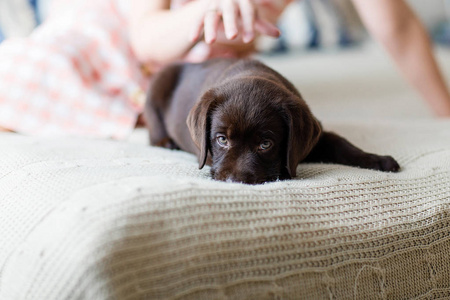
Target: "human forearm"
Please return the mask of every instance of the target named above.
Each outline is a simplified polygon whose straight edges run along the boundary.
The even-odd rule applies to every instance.
[[[403,75],[423,97],[429,104],[437,116],[450,116],[450,95],[443,77],[440,71],[434,56],[429,38],[422,24],[409,7],[403,1],[399,0],[394,1],[388,0],[367,1],[365,0],[354,0],[357,8],[366,26],[373,37],[381,43],[393,59]]]
[[[160,9],[148,9],[145,11],[138,11],[146,8],[139,5],[137,0],[136,5],[132,8],[132,12],[130,20],[130,33],[131,43],[136,56],[143,63],[151,62],[166,63],[178,59],[186,53],[195,43],[188,38],[202,13],[201,5],[203,5],[202,1],[193,1],[176,10]]]
[[[254,48],[252,43],[257,33],[274,37],[279,36],[279,31],[275,25],[265,19],[273,20],[266,15],[271,6],[251,0],[189,0],[182,6],[174,10],[169,10],[171,1],[167,0],[133,0],[130,18],[130,29],[131,43],[135,53],[139,60],[144,63],[154,62],[158,64],[164,64],[180,58],[199,41],[204,38],[205,42],[211,46],[208,51],[213,54],[218,48],[223,55],[244,56],[251,52]],[[281,1],[277,0],[278,6],[285,6],[288,0]],[[278,14],[272,12],[272,17]]]

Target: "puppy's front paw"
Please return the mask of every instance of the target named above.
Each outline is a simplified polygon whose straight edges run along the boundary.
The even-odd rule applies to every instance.
[[[397,172],[400,170],[400,166],[394,158],[390,156],[385,156],[371,155],[369,156],[368,156],[366,161],[361,165],[361,167],[371,169],[388,172]]]

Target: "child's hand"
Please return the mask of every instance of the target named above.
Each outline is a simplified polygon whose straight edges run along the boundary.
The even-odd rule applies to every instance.
[[[250,43],[254,38],[256,32],[273,37],[277,37],[281,34],[276,26],[271,23],[260,18],[257,12],[257,4],[252,0],[199,0],[204,2],[204,12],[197,26],[195,27],[191,36],[191,40],[195,41],[199,39],[203,30],[206,43],[210,44],[215,42],[218,36],[219,26],[222,21],[226,38],[230,40],[235,39],[240,33],[244,43]]]

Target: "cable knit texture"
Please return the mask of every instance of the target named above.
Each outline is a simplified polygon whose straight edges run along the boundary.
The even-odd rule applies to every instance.
[[[300,164],[296,179],[257,185],[234,184],[212,181],[208,168],[199,171],[194,155],[134,143],[86,139],[43,139],[4,133],[0,139],[0,299],[331,299],[433,299],[450,297],[450,121],[429,121],[408,122],[348,123],[338,121],[324,124],[367,151],[395,156],[402,167],[400,173],[387,173],[329,164]]]

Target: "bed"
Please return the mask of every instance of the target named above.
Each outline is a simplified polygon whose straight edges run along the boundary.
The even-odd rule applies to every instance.
[[[0,299],[393,299],[448,299],[450,295],[450,121],[434,119],[426,106],[401,79],[380,50],[370,45],[356,50],[293,54],[285,57],[262,57],[264,61],[285,75],[296,84],[326,129],[334,130],[365,150],[395,156],[402,168],[399,173],[387,173],[329,164],[300,164],[295,179],[258,185],[249,185],[212,181],[207,167],[199,171],[196,157],[185,152],[149,147],[145,130],[139,129],[126,142],[75,137],[32,137],[9,133],[0,133]],[[438,53],[446,73],[450,74],[448,54],[442,51]]]

